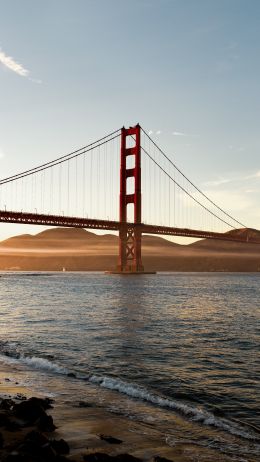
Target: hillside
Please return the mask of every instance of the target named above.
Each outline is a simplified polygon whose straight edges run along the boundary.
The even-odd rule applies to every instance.
[[[0,270],[50,270],[61,271],[64,266],[68,270],[110,270],[116,267],[118,255],[118,236],[110,234],[99,235],[83,229],[65,228],[52,228],[34,235],[26,234],[10,238],[0,242]],[[168,271],[260,271],[260,245],[214,240],[203,239],[188,245],[177,244],[158,236],[148,236],[143,236],[143,262],[147,270]],[[260,232],[256,230],[240,229],[230,233],[260,239]]]
[[[191,244],[190,243],[190,247],[203,250],[207,249],[209,251],[213,252],[217,252],[221,251],[229,253],[230,252],[235,253],[233,252],[252,253],[258,253],[260,245],[256,244],[246,243],[242,243],[231,241],[218,240],[210,239],[202,239],[198,241]],[[247,238],[250,242],[250,239],[259,240],[260,243],[260,231],[252,229],[243,228],[227,232],[227,234],[234,236],[239,237],[246,240]]]

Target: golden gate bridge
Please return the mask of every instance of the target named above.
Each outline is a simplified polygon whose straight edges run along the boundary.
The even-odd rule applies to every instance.
[[[235,230],[247,227],[214,202],[183,173],[139,124],[132,127],[119,129],[79,149],[38,166],[0,180],[0,222],[95,229],[119,232],[119,258],[116,272],[125,274],[144,273],[142,261],[142,237],[143,233],[196,238],[203,238],[252,243],[260,243],[247,232],[240,236]]]

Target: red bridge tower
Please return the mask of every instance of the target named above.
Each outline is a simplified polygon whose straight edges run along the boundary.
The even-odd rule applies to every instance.
[[[128,222],[127,209],[128,204],[134,204],[134,224],[141,224],[141,145],[140,138],[141,134],[140,125],[133,126],[127,129],[123,127],[121,131],[121,156],[120,179],[120,215],[119,219],[122,224],[119,234],[119,257],[118,272],[125,273],[142,273],[144,270],[141,257],[141,241],[142,237],[141,226],[132,227]],[[134,178],[134,192],[130,194],[127,193],[127,179],[132,177]],[[133,156],[134,164],[133,168],[127,168],[127,160],[128,156]],[[129,139],[136,144],[132,147],[127,147]]]

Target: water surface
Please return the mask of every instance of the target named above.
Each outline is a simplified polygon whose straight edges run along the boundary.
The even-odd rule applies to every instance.
[[[0,284],[0,359],[30,372],[28,380],[43,391],[51,392],[65,400],[72,399],[71,394],[76,392],[78,397],[90,399],[134,419],[151,420],[164,431],[169,443],[173,419],[181,419],[179,439],[188,438],[200,444],[215,447],[233,457],[255,457],[259,449],[260,435],[255,427],[260,427],[259,402],[260,395],[259,380],[259,322],[260,274],[236,274],[178,273],[124,277],[117,275],[109,276],[97,273],[1,273]],[[73,372],[77,379],[67,377],[68,372]]]

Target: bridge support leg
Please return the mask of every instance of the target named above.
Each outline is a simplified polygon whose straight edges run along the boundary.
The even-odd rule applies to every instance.
[[[120,230],[119,237],[119,258],[118,271],[126,273],[143,273],[144,269],[141,258],[141,233],[139,230],[132,227],[125,226]]]
[[[120,179],[120,221],[122,225],[119,235],[119,255],[118,272],[125,273],[143,273],[144,269],[142,264],[141,253],[141,242],[142,236],[141,229],[128,225],[127,212],[127,208],[128,204],[134,204],[134,224],[141,224],[141,154],[140,131],[140,126],[136,125],[127,129],[123,127],[121,133],[121,156]],[[131,195],[127,193],[127,179],[132,177],[134,178],[134,191]],[[127,157],[132,155],[134,164],[131,168],[127,168]]]

